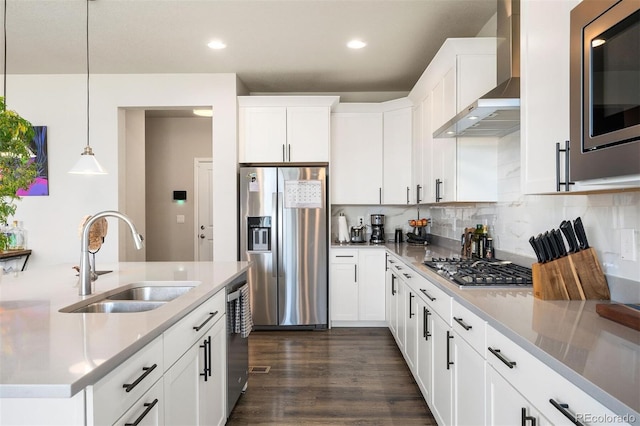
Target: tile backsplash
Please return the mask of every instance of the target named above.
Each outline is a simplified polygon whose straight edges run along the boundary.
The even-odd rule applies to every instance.
[[[420,217],[432,218],[428,233],[458,241],[465,227],[473,227],[477,224],[487,224],[497,250],[534,259],[534,254],[528,242],[529,237],[559,226],[562,220],[582,218],[590,245],[595,248],[606,275],[632,280],[640,283],[640,191],[571,195],[523,195],[520,191],[520,167],[519,132],[500,139],[498,159],[498,203],[454,205],[429,205],[419,206],[419,214],[417,206],[332,206],[332,229],[337,233],[337,216],[344,212],[350,226],[355,224],[357,216],[364,216],[368,223],[370,214],[378,213],[385,214],[385,233],[393,238],[394,227],[401,227],[409,232],[408,220]],[[622,258],[621,239],[622,231],[635,233],[636,260]]]

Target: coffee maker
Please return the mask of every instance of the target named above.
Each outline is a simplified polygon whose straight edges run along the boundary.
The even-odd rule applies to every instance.
[[[373,244],[381,243],[385,243],[384,222],[384,215],[380,214],[373,214],[370,216],[371,220],[371,226],[372,230],[370,239],[370,243],[375,243]]]

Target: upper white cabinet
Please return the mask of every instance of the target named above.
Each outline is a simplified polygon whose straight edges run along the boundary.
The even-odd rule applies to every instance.
[[[488,202],[497,200],[497,138],[434,138],[432,133],[479,97],[495,87],[496,81],[495,38],[471,38],[467,39],[447,39],[409,95],[414,105],[413,155],[422,159],[413,161],[413,183],[416,203],[452,202]],[[420,120],[414,117],[420,113]]]
[[[332,113],[331,134],[331,198],[333,204],[385,204],[400,205],[413,204],[411,161],[408,156],[412,148],[412,105],[406,97],[397,100],[380,103],[369,103],[339,104]]]
[[[570,12],[581,0],[556,1],[552,0],[521,0],[521,168],[522,192],[527,194],[556,192],[556,143],[560,143],[564,149],[564,142],[569,139],[569,42]],[[564,181],[564,153],[560,160],[562,181]]]
[[[321,162],[328,162],[330,157],[330,108],[337,103],[338,97],[332,96],[248,96],[238,97],[239,115],[239,163]]]

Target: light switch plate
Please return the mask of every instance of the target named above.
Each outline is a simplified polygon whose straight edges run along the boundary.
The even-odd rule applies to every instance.
[[[185,222],[185,215],[177,215],[177,223],[180,224],[184,224]]]
[[[636,241],[635,234],[635,229],[621,229],[620,242],[621,240],[621,259],[631,261],[637,261]]]

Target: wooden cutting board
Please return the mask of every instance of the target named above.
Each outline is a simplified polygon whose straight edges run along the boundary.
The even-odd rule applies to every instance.
[[[596,311],[600,316],[634,329],[640,331],[640,304],[625,304],[614,303],[610,304],[596,304]]]

